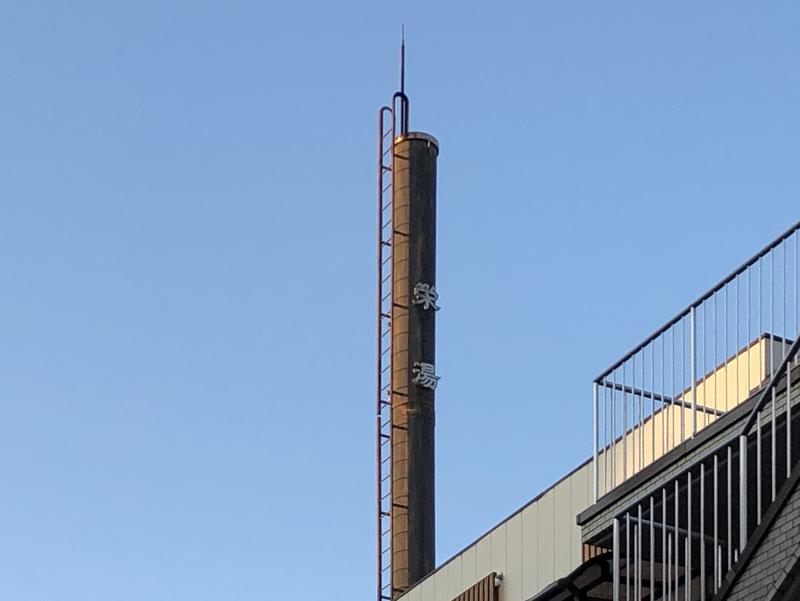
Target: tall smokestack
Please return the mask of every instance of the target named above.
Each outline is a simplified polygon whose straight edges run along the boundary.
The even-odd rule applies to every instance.
[[[393,95],[391,105],[379,108],[378,147],[377,378],[376,412],[377,538],[377,601],[392,601],[432,572],[435,568],[434,441],[435,411],[435,392],[439,378],[435,365],[435,315],[439,308],[436,287],[436,174],[439,148],[436,139],[425,133],[409,132],[409,102],[405,92],[405,41],[401,45],[400,90]]]
[[[436,286],[436,171],[439,148],[436,139],[426,133],[402,133],[394,142],[392,166],[393,179],[392,212],[392,408],[392,490],[393,504],[391,521],[392,537],[392,584],[395,594],[406,590],[428,575],[435,568],[434,441],[435,411],[435,391],[438,380],[435,364],[435,316],[438,309]]]

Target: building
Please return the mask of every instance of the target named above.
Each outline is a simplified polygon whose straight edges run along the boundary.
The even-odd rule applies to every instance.
[[[594,434],[588,459],[469,546],[440,565],[434,566],[433,419],[438,378],[435,368],[435,315],[439,305],[435,285],[435,187],[438,144],[432,136],[408,131],[408,99],[402,88],[380,112],[378,178],[379,182],[377,404],[377,601],[591,601],[800,600],[800,367],[796,332],[800,329],[800,223],[795,224],[596,377],[591,405]]]

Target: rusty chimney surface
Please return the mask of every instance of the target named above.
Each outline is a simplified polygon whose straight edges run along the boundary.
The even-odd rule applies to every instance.
[[[394,142],[392,165],[393,174],[392,291],[392,456],[392,587],[396,596],[421,580],[435,569],[435,483],[434,460],[435,390],[439,379],[435,366],[435,319],[438,308],[436,286],[436,175],[439,146],[434,137],[424,133],[410,132],[398,136]]]

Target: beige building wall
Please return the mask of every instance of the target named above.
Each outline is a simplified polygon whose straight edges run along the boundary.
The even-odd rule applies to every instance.
[[[499,601],[525,601],[559,578],[568,574],[582,563],[581,531],[576,522],[576,516],[591,504],[591,475],[592,463],[588,462],[551,487],[518,512],[441,566],[432,574],[401,597],[401,601],[451,601],[469,587],[493,571],[502,574],[502,583],[499,589]]]
[[[656,413],[632,429],[623,437],[618,438],[612,448],[599,452],[598,474],[601,494],[609,491],[649,465],[692,436],[693,424],[691,407],[693,395],[696,399],[698,432],[712,423],[717,417],[714,413],[704,412],[699,408],[704,407],[717,411],[727,412],[745,401],[768,381],[772,372],[777,369],[790,345],[784,341],[761,337],[712,372],[698,380],[694,390],[688,389],[676,399],[684,405],[672,404],[660,411],[656,405]],[[649,400],[644,398],[644,413],[650,412]]]

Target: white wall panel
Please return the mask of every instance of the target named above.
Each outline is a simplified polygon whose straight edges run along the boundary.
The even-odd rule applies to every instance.
[[[506,524],[504,523],[492,531],[490,536],[491,546],[491,557],[490,572],[503,573],[506,571],[506,559],[507,555],[506,538]]]
[[[447,601],[450,601],[456,597],[468,587],[464,585],[462,565],[463,561],[462,556],[458,555],[450,563],[450,568],[448,580],[448,597]]]
[[[477,567],[476,562],[477,560],[476,545],[471,546],[462,553],[462,590],[464,590],[479,580],[477,573]]]
[[[501,601],[526,601],[558,578],[563,577],[579,565],[582,558],[580,530],[576,523],[576,515],[588,507],[591,496],[591,463],[583,466],[552,487],[522,510],[501,524],[442,566],[425,580],[402,597],[402,601],[450,601],[493,571],[504,575],[500,591]]]
[[[421,592],[421,588],[422,587],[418,586],[411,589],[404,597],[404,601],[422,601]]]
[[[572,504],[571,509],[573,524],[576,516],[591,504],[592,494],[591,488],[592,484],[591,472],[592,468],[591,463],[583,468],[577,471],[570,477],[571,493],[571,500]],[[572,566],[577,566],[582,562],[583,556],[581,536],[581,529],[576,526],[571,529],[572,547]]]
[[[435,592],[435,579],[436,574],[433,575],[423,580],[419,586],[421,594],[420,601],[436,601]]]
[[[517,514],[508,521],[506,526],[507,564],[504,573],[502,588],[501,601],[512,599],[516,600],[522,598],[522,514]]]
[[[452,562],[448,562],[442,566],[435,574],[435,583],[436,601],[449,601],[453,597],[449,597],[449,583],[450,573],[452,569]]]
[[[552,489],[545,493],[538,503],[539,508],[538,517],[538,552],[539,582],[540,588],[555,579],[554,562],[554,527],[553,523],[554,515],[554,493]]]
[[[523,570],[522,583],[522,599],[528,599],[541,589],[539,585],[538,536],[538,519],[539,503],[533,503],[522,511],[522,566]]]
[[[476,565],[476,571],[477,579],[479,580],[487,575],[491,572],[491,546],[490,535],[486,535],[477,542],[476,549],[477,558]]]
[[[559,574],[566,574],[570,572],[572,564],[571,557],[571,549],[573,542],[571,531],[568,527],[570,520],[575,520],[575,516],[572,512],[571,491],[571,477],[554,487],[553,494],[553,579]]]

